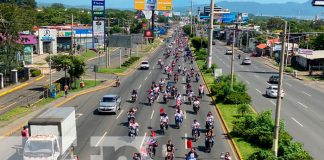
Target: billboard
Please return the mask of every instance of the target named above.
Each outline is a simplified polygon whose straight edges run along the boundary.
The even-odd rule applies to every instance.
[[[109,47],[117,47],[132,48],[132,36],[130,35],[110,35],[109,38]]]
[[[233,13],[224,13],[222,19],[222,23],[233,23],[237,20],[236,19],[237,14]]]
[[[172,0],[134,0],[134,9],[137,10],[143,10],[150,11],[154,10],[165,11],[171,11],[172,9]]]
[[[92,47],[95,48],[99,45],[105,45],[106,40],[105,31],[105,23],[106,19],[105,8],[105,0],[92,0],[92,39],[93,37],[92,43]]]

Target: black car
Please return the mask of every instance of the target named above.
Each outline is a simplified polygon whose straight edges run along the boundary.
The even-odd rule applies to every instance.
[[[275,83],[275,84],[279,82],[279,74],[276,74],[272,75],[269,79],[269,83]]]

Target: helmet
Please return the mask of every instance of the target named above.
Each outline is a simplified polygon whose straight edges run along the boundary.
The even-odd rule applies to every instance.
[[[194,119],[194,123],[198,122],[196,121],[198,120]]]
[[[212,115],[211,111],[209,111],[207,115],[208,116]]]

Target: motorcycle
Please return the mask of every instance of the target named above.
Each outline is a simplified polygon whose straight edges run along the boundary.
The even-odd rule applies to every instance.
[[[176,126],[179,130],[182,123],[182,118],[178,116],[176,116],[175,119]]]
[[[190,83],[191,81],[190,77],[187,77],[186,79],[186,83]]]
[[[192,96],[189,96],[188,99],[189,105],[193,104],[192,103]]]
[[[167,123],[166,125],[166,123],[162,123],[160,126],[161,134],[164,135],[165,133]]]
[[[155,155],[155,145],[157,144],[149,144],[148,150],[148,154],[151,159],[154,159]]]
[[[116,81],[116,87],[119,87],[120,85],[120,81],[118,81],[120,80]]]
[[[168,96],[166,95],[164,95],[163,100],[166,105],[168,101]]]
[[[196,76],[196,82],[199,82],[199,78],[200,77]]]
[[[200,105],[193,103],[193,109],[195,114],[197,114],[199,110],[199,106]]]
[[[130,126],[129,129],[129,137],[135,137],[137,135],[136,130],[136,128]]]
[[[194,142],[196,142],[199,136],[198,133],[199,132],[198,128],[194,128],[193,131],[193,138]]]
[[[207,121],[206,125],[206,129],[209,130],[213,129],[214,128],[214,124],[213,126],[214,122],[212,119],[211,121]]]
[[[205,149],[207,153],[210,153],[211,152],[211,148],[212,148],[214,144],[213,140],[214,142],[213,137],[206,137],[205,140]]]
[[[199,92],[199,97],[202,97],[204,95],[204,91],[202,90],[197,91]]]
[[[135,102],[137,99],[137,95],[136,94],[132,94],[131,98],[132,102]]]
[[[126,115],[128,116],[128,121],[129,123],[131,119],[135,119],[135,112],[134,114],[130,114]]]
[[[150,97],[148,97],[148,104],[151,105],[154,103],[154,97],[152,96]]]

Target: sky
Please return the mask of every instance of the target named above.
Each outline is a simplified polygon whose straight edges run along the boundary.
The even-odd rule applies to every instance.
[[[91,4],[91,0],[36,0],[37,2],[42,3],[62,3],[68,5],[79,5],[77,6],[83,5],[90,6]],[[133,1],[135,0],[106,0],[106,5],[110,7],[107,8],[123,8],[132,7],[133,5]],[[244,1],[264,3],[281,3],[290,2],[303,3],[307,1],[308,0],[267,0],[269,1],[263,0],[225,0],[231,2]],[[189,5],[190,4],[190,0],[173,0],[174,6],[178,7],[183,6],[184,3]],[[194,4],[209,4],[210,2],[210,0],[193,0]],[[218,3],[216,2],[220,0],[215,0],[216,5]]]

